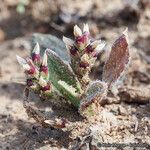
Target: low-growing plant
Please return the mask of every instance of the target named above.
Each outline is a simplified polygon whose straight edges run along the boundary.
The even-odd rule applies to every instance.
[[[79,113],[86,115],[93,115],[97,110],[99,106],[99,102],[107,96],[108,90],[112,88],[121,76],[125,69],[129,61],[129,52],[128,43],[127,30],[115,41],[111,48],[110,54],[106,61],[103,69],[102,80],[91,81],[89,74],[97,59],[98,54],[102,52],[105,45],[103,41],[99,40],[95,40],[91,38],[88,25],[84,24],[82,31],[76,24],[74,27],[74,40],[63,36],[63,42],[55,37],[49,35],[35,34],[33,39],[33,43],[36,44],[30,56],[25,59],[17,56],[18,63],[23,67],[26,77],[26,87],[31,90],[38,94],[43,99],[52,99],[50,98],[59,99],[61,95],[69,102],[79,109]]]

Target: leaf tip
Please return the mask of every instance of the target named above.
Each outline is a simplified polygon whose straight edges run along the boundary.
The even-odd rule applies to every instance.
[[[47,54],[45,50],[43,57],[42,66],[47,66]]]
[[[38,54],[40,53],[40,47],[38,42],[36,42],[36,44],[33,50],[33,53]]]
[[[87,23],[83,25],[83,32],[88,32],[89,34],[89,27]]]
[[[75,25],[74,28],[74,35],[77,37],[82,35],[82,32],[80,28],[78,27],[80,26]]]
[[[126,27],[126,28],[123,32],[124,37],[125,36],[127,43],[129,43],[128,34],[128,27]]]
[[[16,55],[16,58],[19,64],[22,66],[23,64],[27,64],[26,60],[18,55]]]

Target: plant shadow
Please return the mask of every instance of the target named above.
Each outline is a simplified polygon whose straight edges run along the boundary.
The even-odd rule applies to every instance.
[[[0,83],[0,95],[2,95],[6,97],[8,97],[12,100],[22,99],[23,95],[23,93],[24,85],[19,84],[15,83]]]
[[[31,105],[35,106],[45,117],[46,118],[49,120],[57,118],[64,118],[73,123],[74,122],[82,121],[85,118],[83,117],[82,117],[78,111],[78,108],[75,107],[65,99],[61,97],[55,98],[51,98],[47,100],[42,100],[38,95],[33,93],[34,92],[30,92],[29,99],[29,103],[31,103]]]
[[[0,131],[3,136],[2,137],[0,140],[0,148],[3,149],[9,149],[13,150],[20,149],[25,150],[23,149],[33,150],[42,147],[46,146],[55,147],[55,146],[60,147],[65,147],[67,148],[69,143],[71,140],[69,137],[69,132],[65,132],[59,129],[49,128],[44,128],[40,126],[35,123],[28,122],[23,120],[16,120],[10,114],[9,116],[1,114],[0,117],[0,121],[2,126],[0,127]]]

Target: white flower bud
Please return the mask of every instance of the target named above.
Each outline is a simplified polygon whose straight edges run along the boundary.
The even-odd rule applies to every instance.
[[[65,46],[70,47],[74,45],[73,39],[72,41],[71,39],[64,36],[63,37],[63,42],[67,45]]]
[[[47,84],[46,80],[44,80],[42,76],[39,78],[39,84],[43,87],[45,87]]]
[[[88,32],[89,34],[89,28],[88,24],[84,24],[83,27],[83,32]]]
[[[23,64],[22,66],[25,71],[28,70],[26,71],[30,70],[30,66],[27,64]]]
[[[101,42],[101,40],[95,40],[95,41],[91,43],[92,48],[95,49]]]
[[[43,56],[42,65],[43,66],[47,66],[47,55],[46,50]]]
[[[40,54],[40,47],[38,42],[37,42],[32,52],[32,53],[39,54]]]
[[[16,56],[17,60],[20,65],[22,66],[25,71],[30,69],[30,67],[26,60],[23,58],[17,55]]]
[[[88,55],[89,54],[85,54],[81,57],[81,61],[84,61],[89,62],[89,58],[90,59]]]
[[[74,27],[74,35],[77,37],[82,35],[82,32],[80,28],[76,25]]]
[[[106,45],[105,42],[101,42],[100,45],[99,43],[95,49],[95,51],[99,53],[105,46]]]

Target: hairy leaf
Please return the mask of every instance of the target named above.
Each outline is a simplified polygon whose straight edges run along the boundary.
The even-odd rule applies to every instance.
[[[73,99],[74,102],[75,97],[77,97],[77,94],[74,93],[78,93],[79,94],[81,90],[80,88],[80,84],[72,70],[70,66],[62,60],[60,58],[56,53],[51,50],[47,50],[48,59],[49,75],[49,79],[52,83],[60,92],[62,94],[67,98]],[[67,89],[69,88],[66,88],[66,85],[73,88],[75,90],[73,91]],[[66,84],[61,84],[63,83],[59,81],[64,81],[62,82]],[[78,101],[77,98],[75,99]],[[76,102],[78,103],[80,102]]]
[[[127,29],[114,43],[111,49],[110,55],[104,66],[103,75],[103,81],[109,84],[108,85],[110,88],[110,85],[114,83],[120,78],[126,67],[129,61],[129,51],[127,35]]]
[[[79,95],[80,97],[79,93],[78,93],[74,90],[77,90],[71,86],[69,86],[66,82],[62,81],[58,81],[58,85],[57,83],[56,87],[62,95],[68,99],[74,106],[79,107],[80,102]]]
[[[41,54],[42,56],[44,52],[47,48],[51,49],[58,54],[59,57],[61,57],[61,59],[65,61],[70,62],[70,57],[68,53],[65,45],[63,41],[62,41],[56,37],[52,35],[48,34],[35,33],[34,35],[33,33],[32,42],[32,46],[34,47],[37,42],[39,43],[41,50]]]
[[[99,81],[93,81],[89,86],[86,91],[85,93],[85,97],[83,99],[80,104],[80,110],[82,111],[84,110],[92,104],[93,102],[102,100],[102,97],[103,99],[105,95],[106,97],[107,91],[107,84],[105,82]]]

